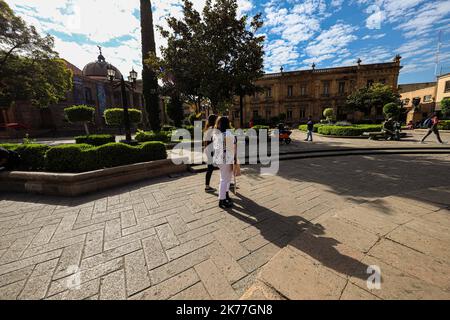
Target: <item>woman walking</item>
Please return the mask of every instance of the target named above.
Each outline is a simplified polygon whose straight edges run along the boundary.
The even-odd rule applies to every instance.
[[[435,134],[437,139],[439,143],[443,144],[443,142],[441,139],[438,128],[439,123],[439,119],[436,113],[433,113],[430,118],[429,118],[424,122],[427,126],[429,130],[428,131],[426,135],[422,138],[421,143],[424,143],[425,139],[430,135],[433,133]]]
[[[233,205],[232,201],[229,195],[230,185],[233,175],[233,165],[235,162],[237,138],[230,132],[230,122],[228,117],[219,117],[216,122],[214,136],[213,135],[214,157],[214,163],[219,167],[220,171],[219,198],[219,207],[224,208],[231,208]]]
[[[214,169],[213,160],[214,152],[211,152],[211,144],[213,140],[213,133],[216,122],[218,117],[214,113],[208,117],[204,132],[205,149],[207,160],[207,167],[206,178],[205,191],[209,193],[213,193],[217,190],[211,187],[210,188],[210,183],[212,175]]]

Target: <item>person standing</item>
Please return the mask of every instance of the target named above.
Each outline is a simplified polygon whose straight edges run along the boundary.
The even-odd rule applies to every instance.
[[[211,193],[216,191],[216,189],[212,188],[210,185],[211,178],[214,170],[213,159],[214,153],[211,149],[211,145],[213,141],[213,133],[216,122],[218,117],[214,113],[208,117],[204,132],[205,151],[207,159],[207,167],[205,187],[205,192]]]
[[[230,122],[227,116],[218,117],[215,127],[215,131],[213,136],[214,156],[214,163],[219,167],[220,171],[219,198],[219,207],[224,208],[231,208],[233,205],[232,201],[229,195],[230,186],[233,175],[233,165],[236,159],[237,138],[230,132]]]
[[[313,141],[313,137],[314,123],[311,116],[308,117],[307,128],[307,136],[305,140],[306,141]]]
[[[425,139],[430,135],[433,133],[435,134],[437,139],[439,143],[443,144],[443,142],[441,139],[438,128],[439,123],[439,119],[436,113],[433,113],[432,116],[424,121],[424,125],[428,127],[429,129],[426,135],[422,138],[421,143],[424,143]]]

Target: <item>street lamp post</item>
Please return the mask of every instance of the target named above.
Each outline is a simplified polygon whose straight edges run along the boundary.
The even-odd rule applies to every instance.
[[[116,87],[120,86],[121,88],[122,101],[124,112],[124,122],[126,137],[125,143],[133,144],[131,133],[131,124],[130,122],[128,101],[126,93],[127,84],[126,84],[123,76],[122,75],[119,84],[114,84],[115,79],[116,75],[116,70],[109,64],[107,70],[108,80]],[[128,79],[131,85],[130,86],[133,91],[134,89],[137,78],[137,71],[136,73],[133,68]]]

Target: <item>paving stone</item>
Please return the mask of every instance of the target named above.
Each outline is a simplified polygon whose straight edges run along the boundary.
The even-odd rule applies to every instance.
[[[228,254],[224,248],[220,244],[216,243],[212,243],[211,245],[207,247],[208,252],[210,256],[210,258],[221,272],[228,280],[231,284],[239,280],[247,275],[247,274],[230,254]]]
[[[195,266],[195,269],[206,289],[213,299],[218,300],[227,300],[236,299],[237,295],[227,280],[221,272],[217,268],[215,264],[211,260],[207,260]]]
[[[101,279],[100,294],[99,298],[102,300],[122,300],[126,299],[125,278],[124,270],[122,269],[109,274],[105,276]]]
[[[80,242],[64,248],[61,257],[57,266],[54,274],[53,279],[57,279],[65,277],[71,274],[70,270],[75,269],[79,267],[84,245],[84,243]]]
[[[51,242],[47,244],[41,246],[30,248],[29,248],[23,253],[22,258],[26,258],[45,253],[50,251],[59,249],[64,248],[71,245],[79,243],[84,243],[86,236],[85,234],[81,234],[72,238],[69,238],[61,240],[55,242]]]
[[[59,257],[63,251],[60,249],[40,254],[27,258],[16,261],[6,264],[0,266],[0,275],[1,275],[14,271],[42,262],[43,262]]]
[[[25,284],[26,280],[23,280],[16,282],[0,288],[0,300],[13,300],[17,299],[18,296],[23,288]]]
[[[85,247],[84,245],[83,259],[93,256],[102,252],[103,250],[103,242],[104,230],[95,230],[97,231],[90,232],[87,234]]]
[[[342,300],[381,300],[378,297],[365,290],[364,290],[357,286],[351,283],[347,283],[347,284],[340,298]]]
[[[106,222],[105,229],[104,237],[104,241],[110,241],[115,240],[121,238],[122,235],[121,230],[121,223],[120,219],[113,219],[115,220],[110,220]]]
[[[199,282],[177,294],[171,297],[170,300],[211,300],[211,297],[206,290],[204,286],[201,282]]]
[[[32,241],[35,235],[31,235],[23,238],[17,239],[2,256],[0,260],[0,264],[5,264],[18,260],[26,249],[30,244]]]
[[[166,251],[167,257],[168,255],[169,260],[174,260],[182,256],[198,249],[207,245],[211,243],[215,240],[214,236],[212,234],[208,234],[198,238],[197,238],[193,240],[182,244]]]
[[[197,274],[193,269],[190,269],[154,286],[153,286],[146,290],[133,296],[132,299],[149,300],[161,300],[168,299],[187,288],[188,288],[199,282],[199,278]]]
[[[79,300],[86,299],[95,295],[99,292],[100,286],[100,280],[99,278],[81,284],[79,289],[66,290],[66,291],[56,294],[45,299],[52,300]]]
[[[238,262],[245,271],[249,273],[259,268],[268,262],[280,249],[280,248],[270,243],[263,247],[251,253],[238,261]]]
[[[153,228],[152,229],[148,229],[131,234],[120,238],[108,241],[105,241],[104,246],[104,250],[109,250],[117,247],[122,246],[128,243],[148,237],[155,234],[156,232]]]
[[[206,248],[201,248],[177,259],[169,262],[161,266],[150,271],[150,276],[152,284],[156,284],[161,282],[182,272],[208,259],[209,255],[207,252]]]
[[[173,248],[180,244],[177,237],[171,228],[169,224],[163,224],[165,225],[160,225],[155,228],[162,245],[165,251],[166,250]]]
[[[121,224],[122,228],[127,228],[136,225],[136,218],[133,210],[127,210],[129,211],[125,211],[121,212]]]
[[[18,298],[22,300],[39,300],[45,298],[49,285],[52,279],[52,275],[58,262],[58,259],[54,259],[49,261],[38,264],[31,275]]]
[[[111,260],[124,256],[128,254],[142,249],[141,241],[135,241],[126,244],[122,246],[118,247],[105,251],[93,256],[83,259],[81,263],[81,268],[86,269],[92,268],[96,266]]]
[[[148,270],[151,270],[160,266],[167,263],[168,259],[160,241],[157,235],[154,235],[142,240],[143,250],[144,252]]]
[[[242,258],[249,254],[249,251],[242,246],[229,232],[228,233],[226,229],[221,228],[213,233],[215,237],[230,255],[234,257],[237,260]]]
[[[189,229],[186,223],[180,217],[178,214],[174,214],[166,217],[167,221],[170,225],[175,234],[178,235],[182,234],[188,231]]]
[[[34,238],[30,246],[30,247],[39,246],[46,244],[50,241],[58,226],[58,224],[51,224],[53,225],[49,225],[43,226],[36,236]]]
[[[372,256],[408,274],[416,277],[445,290],[450,290],[450,283],[449,264],[437,261],[430,257],[419,252],[389,240],[383,240],[371,249],[369,253]]]
[[[295,255],[288,249],[283,249],[262,269],[260,277],[263,282],[268,284],[283,296],[293,300],[328,299],[334,300],[339,298],[346,284],[346,280],[322,267],[321,265],[312,261],[301,255]]]
[[[145,289],[151,285],[146,262],[143,250],[139,250],[129,254],[125,255],[125,267],[126,283],[127,295],[130,296],[136,293]]]
[[[7,273],[0,276],[0,287],[22,280],[27,279],[31,274],[34,268],[34,265],[31,265],[24,268]]]

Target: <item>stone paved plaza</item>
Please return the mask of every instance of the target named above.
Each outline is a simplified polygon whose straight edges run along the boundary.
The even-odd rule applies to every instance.
[[[244,176],[239,178],[239,188],[234,210],[225,211],[218,208],[216,195],[204,194],[204,174],[193,174],[146,181],[78,198],[62,198],[22,194],[1,194],[0,199],[0,299],[240,299],[416,299],[437,298],[450,299],[450,155],[390,155],[386,156],[357,156],[299,160],[282,162],[278,176],[260,176],[258,166],[244,168]],[[369,289],[366,282],[368,266],[378,266],[381,272],[381,289]],[[218,184],[218,172],[213,175],[213,185]],[[79,286],[73,285],[75,279],[81,280]]]

